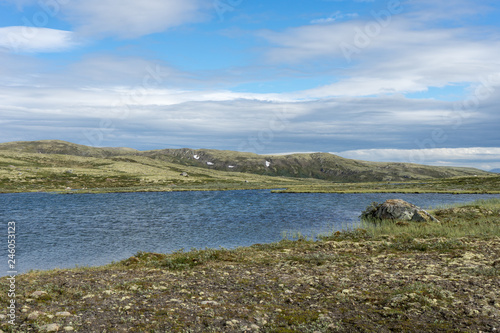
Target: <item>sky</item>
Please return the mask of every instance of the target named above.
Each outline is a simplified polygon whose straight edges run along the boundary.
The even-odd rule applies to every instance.
[[[129,147],[141,150],[185,147],[236,150],[262,154],[304,152],[331,152],[344,157],[373,161],[387,161],[475,167],[487,170],[500,167],[500,3],[495,0],[472,1],[416,0],[184,0],[0,0],[0,142],[56,139],[97,147]]]

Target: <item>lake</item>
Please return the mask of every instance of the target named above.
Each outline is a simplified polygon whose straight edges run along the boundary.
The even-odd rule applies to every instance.
[[[169,253],[180,249],[203,248],[231,248],[259,243],[266,243],[281,240],[284,232],[299,232],[310,235],[338,230],[359,223],[358,215],[373,201],[381,202],[391,198],[399,198],[425,208],[433,206],[491,198],[499,195],[406,194],[274,194],[268,190],[189,192],[74,194],[68,195],[41,193],[0,194],[0,217],[3,235],[7,235],[7,222],[16,221],[16,256],[18,272],[24,272],[34,269],[71,268],[77,266],[88,266],[101,265],[128,258],[139,251]],[[5,237],[2,245],[4,256],[0,266],[2,276],[7,274],[7,242]]]

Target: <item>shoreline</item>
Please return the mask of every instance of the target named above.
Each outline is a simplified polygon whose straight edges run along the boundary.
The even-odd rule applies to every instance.
[[[105,266],[30,272],[16,276],[18,308],[16,312],[18,320],[15,326],[5,325],[5,310],[0,310],[1,329],[10,332],[47,332],[50,326],[61,331],[66,328],[79,332],[113,330],[189,332],[317,332],[388,331],[425,332],[441,331],[458,332],[471,330],[488,332],[499,328],[500,305],[500,198],[434,210],[441,224],[413,223],[389,223],[377,226],[365,224],[360,228],[326,235],[316,242],[300,236],[268,244],[260,244],[232,249],[213,249],[182,251],[166,254],[140,252],[125,260]],[[8,283],[5,276],[0,281],[0,305],[6,310]]]
[[[320,181],[313,179],[300,178],[294,179],[268,179],[264,181],[257,180],[245,181],[225,181],[170,184],[166,185],[158,184],[131,184],[127,186],[109,186],[112,184],[96,184],[92,187],[80,187],[74,188],[54,186],[49,184],[45,186],[23,185],[14,183],[0,188],[0,194],[15,193],[51,193],[64,194],[87,193],[126,193],[149,192],[223,191],[246,190],[269,190],[273,193],[395,193],[414,193],[469,194],[500,194],[500,176],[486,176],[484,177],[464,177],[440,179],[430,179],[424,182],[416,181],[394,183],[390,182],[343,183]]]
[[[279,186],[257,186],[255,187],[233,188],[188,188],[167,188],[161,189],[157,188],[117,189],[118,188],[102,189],[98,188],[92,189],[53,190],[33,190],[19,191],[15,190],[11,191],[0,190],[0,195],[4,194],[29,193],[68,194],[92,194],[115,193],[139,193],[162,192],[200,192],[223,191],[267,190],[271,190],[271,193],[279,194],[294,193],[298,194],[317,193],[359,194],[374,193],[415,194],[468,194],[500,194],[500,190],[435,190],[413,189],[403,189],[399,190],[391,189],[374,189],[352,190],[337,190],[311,189],[313,190],[292,188],[290,189]]]

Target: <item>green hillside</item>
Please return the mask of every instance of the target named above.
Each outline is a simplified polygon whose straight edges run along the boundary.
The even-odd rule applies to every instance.
[[[377,163],[346,159],[332,154],[322,153],[283,155],[261,155],[240,152],[200,149],[170,149],[143,151],[127,148],[97,148],[54,140],[28,142],[13,142],[0,144],[0,192],[8,192],[76,189],[102,191],[157,191],[191,189],[299,188],[310,186],[321,191],[334,183],[366,183],[386,181],[408,182],[445,179],[461,177],[491,176],[492,174],[478,169],[466,168],[439,167],[402,163]]]
[[[0,151],[9,151],[25,153],[54,154],[58,154],[93,157],[105,157],[135,153],[137,150],[130,148],[98,148],[86,146],[58,140],[42,140],[40,141],[21,141],[4,143],[0,143]]]
[[[490,173],[480,170],[471,168],[443,167],[428,166],[406,163],[386,163],[370,162],[348,159],[326,153],[317,153],[282,155],[261,155],[229,151],[180,149],[167,149],[137,153],[144,156],[180,164],[225,171],[241,172],[272,176],[279,176],[301,178],[312,178],[340,182],[400,181],[436,178],[434,179],[462,176],[485,175]]]

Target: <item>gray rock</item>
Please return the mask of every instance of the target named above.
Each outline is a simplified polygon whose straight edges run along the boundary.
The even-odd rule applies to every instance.
[[[58,317],[67,317],[71,316],[71,313],[70,313],[66,311],[62,312],[57,312],[56,315]]]
[[[437,219],[427,212],[419,207],[400,199],[390,199],[381,204],[373,203],[361,214],[361,218],[368,220],[398,220],[403,221],[426,222],[435,222],[440,223]]]
[[[55,332],[59,331],[60,327],[58,324],[52,323],[54,324],[51,324],[45,325],[41,327],[41,331],[50,332]]]
[[[27,318],[29,319],[27,320],[36,320],[42,313],[38,311],[33,311],[35,312],[30,313]]]
[[[43,297],[44,297],[48,295],[47,292],[43,291],[36,291],[34,292],[29,296],[37,299]]]

